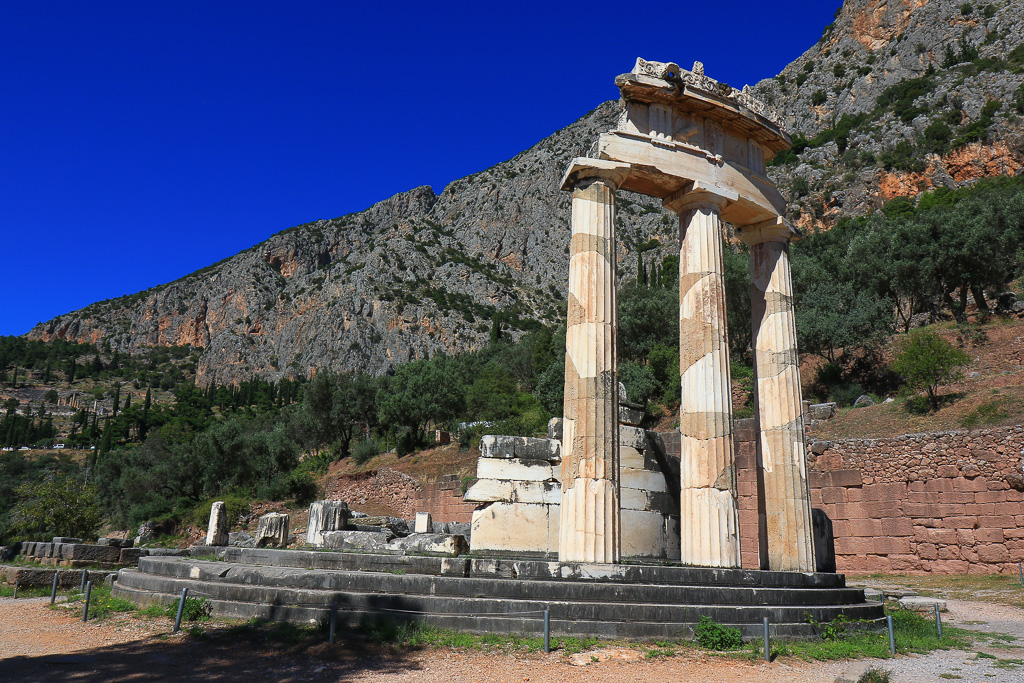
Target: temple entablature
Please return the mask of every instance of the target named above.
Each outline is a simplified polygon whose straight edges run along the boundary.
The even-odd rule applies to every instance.
[[[778,115],[744,90],[737,90],[704,75],[703,66],[698,61],[690,72],[675,64],[638,59],[633,70],[614,79],[622,95],[622,113],[615,128],[599,137],[596,155],[599,159],[629,164],[632,170],[620,185],[621,189],[669,200],[687,192],[697,184],[705,191],[716,191],[729,200],[721,212],[722,219],[737,226],[758,223],[785,214],[785,200],[765,174],[765,165],[780,151],[790,148],[791,140],[783,130]]]

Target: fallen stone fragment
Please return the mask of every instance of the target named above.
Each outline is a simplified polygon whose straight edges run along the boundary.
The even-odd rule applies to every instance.
[[[289,535],[289,515],[271,512],[259,517],[256,534],[256,547],[274,547],[283,548],[287,546]]]

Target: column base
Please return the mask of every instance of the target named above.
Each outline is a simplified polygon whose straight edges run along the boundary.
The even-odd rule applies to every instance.
[[[595,479],[579,478],[574,480],[572,487],[562,491],[559,548],[559,562],[616,563],[620,562],[619,523],[620,508],[617,482],[607,479]]]

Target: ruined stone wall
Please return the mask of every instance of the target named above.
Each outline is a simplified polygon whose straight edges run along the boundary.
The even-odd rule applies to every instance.
[[[418,491],[416,500],[417,512],[429,512],[435,521],[468,523],[472,522],[472,515],[478,504],[464,500],[463,496],[462,483],[456,475],[446,475],[436,482],[423,483],[422,488]]]
[[[470,522],[477,504],[464,501],[461,482],[455,475],[444,476],[437,482],[422,482],[404,473],[385,467],[371,472],[340,476],[329,484],[326,499],[346,501],[353,510],[375,514],[382,514],[410,519],[418,512],[429,512],[436,522]]]
[[[812,506],[823,509],[833,522],[838,572],[986,573],[1017,571],[1017,562],[1024,561],[1024,485],[1021,453],[1024,448],[1024,425],[989,429],[900,436],[891,438],[823,441],[810,440],[809,462]],[[736,429],[743,567],[758,567],[755,444],[752,424]]]

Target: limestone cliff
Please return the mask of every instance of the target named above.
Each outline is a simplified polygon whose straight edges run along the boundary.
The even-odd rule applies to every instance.
[[[846,0],[818,42],[774,78],[760,82],[754,89],[757,96],[778,108],[791,132],[806,137],[810,144],[789,163],[776,167],[772,178],[790,195],[792,217],[805,228],[830,224],[839,214],[862,214],[897,196],[913,197],[934,187],[955,187],[982,177],[1018,173],[1024,164],[1024,42],[1024,2],[1013,0],[976,3],[948,0]]]
[[[569,198],[557,185],[569,159],[587,153],[598,133],[614,125],[618,106],[610,101],[508,161],[453,182],[438,195],[428,186],[404,192],[358,213],[290,228],[243,252],[169,284],[62,315],[31,330],[29,337],[105,341],[123,351],[153,344],[188,344],[204,348],[198,371],[199,383],[238,381],[254,373],[270,378],[311,374],[322,367],[387,371],[396,364],[440,352],[455,352],[485,345],[496,313],[503,314],[510,335],[520,335],[532,319],[551,323],[564,318],[568,247]],[[755,94],[780,111],[797,138],[799,152],[771,173],[791,199],[791,217],[805,227],[828,225],[838,214],[863,213],[898,195],[913,196],[932,186],[957,186],[983,176],[1019,172],[1024,156],[1019,115],[1024,108],[1024,2],[1000,0],[974,6],[950,0],[848,0],[817,43],[776,77],[757,84]],[[635,272],[635,246],[653,237],[663,241],[663,255],[675,247],[675,222],[651,199],[619,193],[619,266],[624,278]]]
[[[199,383],[239,381],[255,373],[268,378],[308,376],[321,367],[386,372],[396,364],[442,352],[453,353],[487,344],[494,316],[499,312],[508,335],[520,336],[532,320],[554,323],[564,316],[568,247],[569,197],[557,187],[569,159],[585,154],[598,133],[613,125],[618,107],[611,101],[510,160],[450,184],[439,196],[425,186],[395,196],[358,213],[290,228],[245,251],[174,282],[132,295],[97,303],[38,325],[28,335],[38,339],[67,338],[95,342],[106,339],[113,348],[127,351],[152,344],[188,344],[204,348],[196,376]],[[673,226],[653,199],[626,195],[620,198],[621,224],[619,250],[625,268],[636,266],[625,255],[634,250],[638,236],[660,236],[667,244],[676,238]]]

